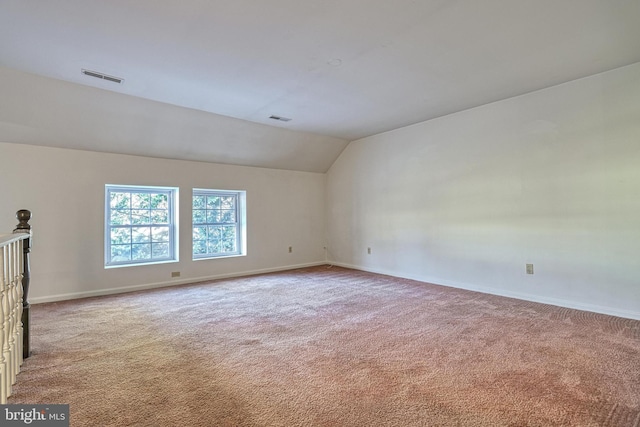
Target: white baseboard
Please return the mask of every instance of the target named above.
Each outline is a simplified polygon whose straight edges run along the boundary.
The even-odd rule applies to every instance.
[[[214,280],[221,279],[254,275],[316,266],[328,264],[324,261],[319,262],[309,263],[254,270],[191,278],[183,278],[174,280],[145,284],[96,290],[53,295],[49,296],[30,298],[29,300],[30,304],[35,304],[68,300],[109,295],[173,286]]]
[[[533,302],[573,309],[603,314],[636,320],[640,320],[640,312],[636,311],[623,310],[612,307],[583,303],[578,303],[573,301],[524,293],[514,292],[488,287],[476,286],[463,283],[448,282],[444,283],[440,280],[434,280],[427,277],[422,277],[406,275],[401,275],[396,272],[387,271],[343,263],[327,261],[328,264],[363,271],[419,281],[437,285],[479,292],[494,295],[501,296]]]
[[[437,285],[473,291],[551,305],[632,319],[640,321],[640,312],[619,309],[612,307],[581,303],[577,303],[573,301],[509,291],[487,287],[477,286],[462,283],[444,282],[425,277],[402,275],[395,272],[342,263],[327,261],[317,262],[238,272],[191,278],[184,278],[176,280],[129,286],[63,294],[32,298],[30,300],[30,304],[36,304],[123,293],[172,286],[221,279],[254,275],[316,266],[328,264],[357,270],[420,281]]]

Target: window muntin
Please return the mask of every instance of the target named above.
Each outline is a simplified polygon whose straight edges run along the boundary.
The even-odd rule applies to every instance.
[[[134,186],[122,186],[106,185],[105,220],[105,267],[110,267],[176,261],[178,260],[176,247],[177,237],[176,217],[178,188],[166,187]]]
[[[213,190],[194,189],[192,205],[192,245],[193,259],[198,259],[229,256],[244,255],[244,211],[243,207],[245,192],[241,191]]]

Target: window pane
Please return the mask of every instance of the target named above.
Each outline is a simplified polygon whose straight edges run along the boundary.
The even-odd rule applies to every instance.
[[[207,222],[207,218],[206,211],[204,210],[193,210],[193,223],[196,224],[203,224]]]
[[[235,196],[229,196],[225,197],[221,197],[221,206],[219,206],[223,209],[235,209]]]
[[[168,203],[168,196],[165,194],[155,194],[153,193],[149,195],[150,197],[150,206],[148,206],[152,209],[165,209],[165,210],[169,208]]]
[[[207,208],[210,209],[215,209],[220,208],[220,197],[218,196],[207,196]]]
[[[146,243],[150,241],[150,233],[151,229],[148,227],[134,227],[136,228],[132,228],[132,242],[135,243]]]
[[[194,241],[199,240],[206,240],[207,236],[206,226],[194,226],[193,229],[193,239]]]
[[[206,241],[194,241],[193,244],[193,250],[194,254],[206,254],[207,252]]]
[[[207,230],[208,234],[207,239],[207,253],[215,254],[220,252],[220,242],[221,236],[220,231],[220,227],[216,226],[209,226]]]
[[[169,227],[152,227],[151,230],[151,237],[153,242],[169,242],[170,238],[169,240],[170,234],[169,235],[170,230]]]
[[[235,210],[221,210],[220,213],[219,222],[224,223],[235,223],[236,221],[235,214]]]
[[[136,209],[149,209],[150,207],[150,194],[146,193],[133,193],[131,198],[132,204],[131,208]]]
[[[131,258],[131,245],[111,245],[111,262],[118,262],[129,261]]]
[[[150,222],[150,211],[148,210],[132,210],[131,213],[131,223],[134,224],[149,224]]]
[[[131,260],[146,260],[151,259],[151,243],[145,244],[131,244]]]
[[[207,251],[205,251],[209,254],[215,254],[220,253],[220,249],[219,242],[216,240],[208,240],[207,243]]]
[[[154,259],[163,258],[167,258],[170,256],[169,247],[168,243],[155,243],[153,244],[152,245],[152,256]]]
[[[162,224],[167,223],[169,222],[169,218],[168,211],[166,210],[152,210],[151,213],[151,223],[158,224]]]
[[[112,245],[127,244],[131,244],[131,232],[129,228],[112,228],[111,231],[110,240]]]
[[[110,207],[113,209],[130,209],[130,193],[114,192],[110,192]]]
[[[226,239],[230,238],[235,239],[236,237],[236,230],[235,226],[223,226],[221,227],[220,228],[221,238]]]
[[[207,229],[207,237],[209,240],[214,239],[219,239],[220,235],[219,226],[208,226]]]
[[[110,217],[110,225],[130,225],[130,210],[112,210]]]
[[[206,207],[206,196],[193,196],[193,209],[205,209]]]
[[[221,252],[236,252],[236,241],[237,243],[236,235],[236,231],[235,227],[226,226],[221,228]]]
[[[212,223],[216,223],[219,221],[218,214],[219,211],[217,210],[208,210],[207,213],[207,217],[206,222],[211,224]]]

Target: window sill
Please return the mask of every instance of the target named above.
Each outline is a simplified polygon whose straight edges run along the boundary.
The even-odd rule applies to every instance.
[[[123,264],[105,265],[104,267],[105,269],[109,269],[125,267],[144,266],[161,264],[176,263],[180,261],[176,259],[175,259],[170,260],[154,261],[147,262],[131,263]]]
[[[214,256],[206,256],[194,258],[192,258],[192,261],[211,260],[229,258],[233,258],[246,256],[246,253],[243,253],[239,254],[224,255]]]

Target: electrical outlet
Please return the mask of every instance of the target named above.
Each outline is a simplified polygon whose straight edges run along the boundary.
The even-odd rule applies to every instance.
[[[180,277],[180,272],[178,271],[173,271],[175,272],[171,272],[171,277]]]
[[[526,264],[526,274],[534,274],[533,264]]]
[[[293,252],[292,246],[289,246],[288,248],[288,252],[291,253]]]
[[[370,247],[367,248],[367,253],[370,255],[372,252]]]

